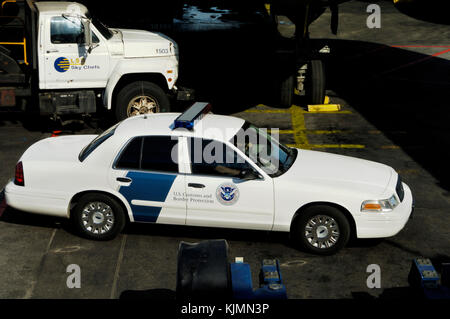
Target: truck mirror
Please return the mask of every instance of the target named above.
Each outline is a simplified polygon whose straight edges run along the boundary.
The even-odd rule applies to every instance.
[[[90,26],[90,20],[88,19],[82,19],[82,21],[84,32],[84,45],[88,47],[89,48],[88,51],[90,53],[92,49],[92,34]]]

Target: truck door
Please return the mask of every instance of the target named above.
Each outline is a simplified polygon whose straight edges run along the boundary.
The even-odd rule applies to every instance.
[[[95,47],[89,54],[87,47],[82,43],[84,39],[84,29],[80,18],[59,16],[55,16],[46,20],[47,26],[44,30],[46,30],[44,36],[44,46],[41,46],[40,53],[43,55],[44,69],[45,76],[40,76],[40,89],[64,89],[87,88],[101,88],[106,86],[107,80],[109,73],[109,54],[106,42],[92,27],[93,42]]]
[[[186,174],[187,225],[270,230],[273,224],[274,208],[273,181],[270,177],[257,178],[253,180],[244,180],[239,177],[240,172],[244,170],[257,170],[247,162],[230,147],[218,141],[198,138],[188,138],[188,147],[191,166],[191,174]],[[211,159],[207,156],[212,154]]]
[[[132,138],[125,146],[115,161],[111,177],[112,186],[117,189],[119,193],[123,195],[131,207],[133,220],[137,222],[150,222],[170,224],[185,224],[186,218],[186,202],[177,200],[179,194],[185,193],[185,175],[179,173],[178,165],[172,157],[172,151],[177,150],[173,153],[176,157],[178,153],[178,141],[168,136],[148,136]]]

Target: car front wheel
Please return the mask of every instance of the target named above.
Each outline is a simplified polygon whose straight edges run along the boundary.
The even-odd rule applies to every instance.
[[[307,207],[295,220],[292,229],[292,237],[296,243],[306,250],[313,253],[323,255],[330,255],[335,253],[346,245],[350,237],[350,226],[348,221],[344,214],[338,209],[334,207],[323,205]]]
[[[72,220],[77,231],[84,237],[95,240],[110,240],[117,236],[122,230],[125,224],[125,216],[122,207],[113,199],[108,196],[101,194],[86,194],[78,202],[75,207],[72,214]]]

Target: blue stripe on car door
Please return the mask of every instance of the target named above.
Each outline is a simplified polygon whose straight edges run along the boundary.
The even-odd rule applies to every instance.
[[[119,191],[128,201],[131,207],[133,215],[135,221],[148,222],[156,222],[162,208],[161,207],[139,206],[130,204],[132,200],[145,200],[150,201],[165,202],[168,194],[177,176],[173,174],[139,172],[130,172],[125,176],[132,179],[130,186],[121,186]]]

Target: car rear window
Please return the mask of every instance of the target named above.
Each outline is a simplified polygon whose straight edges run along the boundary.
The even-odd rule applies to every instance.
[[[141,151],[142,147],[142,143],[143,137],[136,137],[131,140],[126,146],[122,152],[115,166],[116,168],[123,169],[140,169]]]
[[[111,127],[110,128],[99,135],[93,140],[84,148],[83,149],[79,155],[79,159],[82,163],[86,158],[90,154],[99,146],[109,138],[114,135],[115,131],[115,130],[120,123],[120,122],[115,125]]]
[[[129,141],[119,156],[114,168],[121,169],[125,169],[151,171],[178,173],[178,139],[170,136],[142,136],[140,137],[136,137]]]
[[[178,159],[177,144],[178,146],[178,139],[174,139],[169,136],[149,136],[144,138],[144,142],[142,150],[141,169],[145,170],[178,173],[178,163],[176,162]]]

